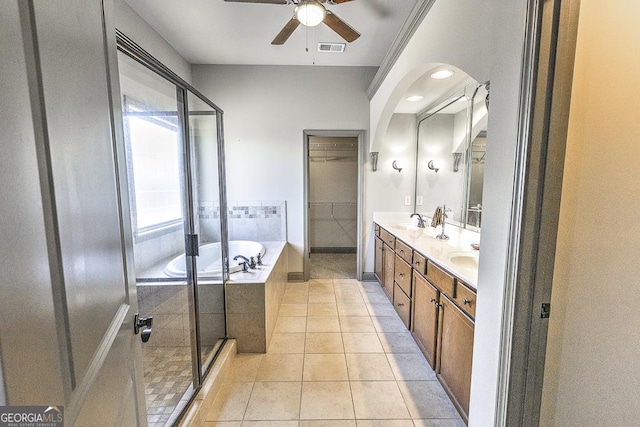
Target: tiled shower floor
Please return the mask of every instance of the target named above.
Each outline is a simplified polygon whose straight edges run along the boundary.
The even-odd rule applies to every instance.
[[[184,393],[192,382],[191,359],[191,349],[187,347],[154,347],[144,346],[143,351],[144,378],[147,409],[147,418],[149,427],[160,427],[165,425],[178,405]]]

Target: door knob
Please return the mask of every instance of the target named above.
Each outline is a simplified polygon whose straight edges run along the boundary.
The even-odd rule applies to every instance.
[[[141,318],[137,312],[134,317],[134,334],[141,334],[141,340],[146,343],[149,339],[152,331],[153,317],[150,316],[145,318],[142,317]]]

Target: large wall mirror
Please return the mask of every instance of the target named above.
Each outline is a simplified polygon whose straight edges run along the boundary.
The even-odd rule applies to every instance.
[[[458,68],[446,65],[440,65],[426,73],[411,86],[396,109],[396,113],[414,113],[416,117],[416,165],[414,211],[430,217],[438,206],[446,205],[448,222],[462,227],[480,231],[482,217],[482,195],[488,112],[488,85],[479,83]]]

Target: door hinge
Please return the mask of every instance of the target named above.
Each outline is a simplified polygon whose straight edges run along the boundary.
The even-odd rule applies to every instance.
[[[541,311],[540,316],[541,318],[545,319],[550,317],[550,303],[542,303],[541,307]]]
[[[186,251],[185,251],[187,256],[199,256],[198,235],[196,234],[187,234],[186,237]]]

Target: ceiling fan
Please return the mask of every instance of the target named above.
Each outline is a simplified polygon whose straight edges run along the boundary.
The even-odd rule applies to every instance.
[[[307,26],[313,26],[323,23],[325,24],[348,42],[352,42],[358,38],[360,34],[331,11],[326,9],[323,3],[335,5],[354,0],[224,0],[228,2],[239,2],[268,4],[295,5],[294,15],[278,34],[271,43],[274,45],[283,45],[300,24]]]

